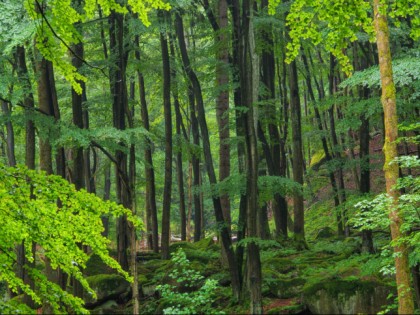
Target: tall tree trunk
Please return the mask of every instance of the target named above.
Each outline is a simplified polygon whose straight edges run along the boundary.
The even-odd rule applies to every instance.
[[[113,103],[112,107],[113,113],[113,127],[119,130],[126,130],[125,114],[127,103],[126,73],[127,53],[124,48],[124,19],[123,15],[112,11],[109,17],[110,31],[109,29],[110,39],[110,49],[114,62],[111,66],[110,71],[111,94],[113,98]],[[115,154],[116,164],[115,172],[116,174],[116,187],[118,200],[126,209],[132,209],[131,190],[129,182],[127,154],[121,150],[117,150]],[[125,215],[117,219],[117,257],[118,261],[124,270],[129,271],[129,263],[128,250],[131,246],[130,245],[131,236],[127,218]]]
[[[281,143],[277,120],[276,110],[274,102],[275,98],[275,69],[274,46],[271,26],[265,29],[262,34],[264,41],[264,48],[261,59],[261,80],[265,86],[266,90],[262,98],[267,101],[266,107],[266,117],[268,120],[268,131],[270,138],[270,149],[268,153],[270,154],[273,161],[273,167],[271,171],[269,170],[270,175],[275,176],[281,176],[281,172],[280,168],[281,162],[280,143]],[[276,237],[280,236],[284,238],[288,237],[287,230],[287,204],[284,197],[277,193],[274,195],[273,212],[276,229]],[[261,3],[262,8],[266,8],[268,5],[268,0],[262,0]]]
[[[162,259],[170,259],[169,247],[170,237],[170,219],[171,197],[172,171],[172,119],[171,115],[170,88],[170,61],[169,57],[167,33],[162,31],[160,34],[160,41],[162,54],[163,72],[163,101],[165,125],[165,169],[164,188],[163,197],[162,220],[162,234],[161,238],[162,252]],[[166,20],[163,12],[159,12],[161,23]]]
[[[153,249],[157,254],[159,250],[158,224],[156,200],[155,178],[152,154],[152,144],[150,140],[146,139],[145,147],[144,151],[145,167],[146,193],[146,227],[147,231],[149,248]],[[140,99],[142,126],[148,131],[150,131],[149,116],[146,98],[145,86],[143,72],[137,71]],[[140,61],[140,55],[139,36],[135,36],[136,49],[135,56],[138,61]]]
[[[257,100],[256,86],[258,81],[258,64],[255,58],[255,46],[253,24],[253,1],[244,0],[242,4],[242,22],[240,42],[240,53],[239,64],[241,89],[243,106],[246,106],[247,110],[243,117],[245,121],[246,149],[246,153],[245,157],[247,173],[247,187],[246,191],[247,201],[247,227],[248,237],[253,238],[257,238],[257,220],[258,198],[258,190],[257,186],[258,178],[258,159],[257,144],[254,115],[254,104]],[[261,266],[259,248],[256,242],[249,242],[247,246],[247,281],[250,294],[250,314],[262,314],[262,300],[261,287],[262,283]]]
[[[398,211],[398,205],[399,193],[398,189],[394,189],[399,176],[397,163],[392,163],[394,159],[398,156],[396,139],[398,138],[398,123],[396,103],[396,91],[392,73],[392,62],[389,41],[389,31],[386,16],[381,13],[384,11],[383,4],[380,0],[374,0],[374,22],[376,33],[376,41],[378,49],[380,75],[382,90],[382,95],[381,99],[384,113],[385,137],[385,142],[383,150],[385,157],[384,169],[386,184],[386,192],[393,200],[389,214],[392,239],[396,245],[394,246],[398,300],[399,305],[398,310],[399,314],[414,314],[414,305],[412,292],[410,286],[410,273],[408,261],[408,249],[407,244],[399,241],[403,234],[401,230],[401,226],[403,222],[402,214]]]
[[[298,86],[297,69],[295,60],[290,65],[289,78],[290,94],[291,114],[293,149],[293,154],[292,158],[293,162],[292,169],[293,167],[293,180],[303,186],[303,162],[302,142],[301,119],[301,111]],[[299,247],[306,248],[304,225],[304,201],[302,192],[294,194],[293,198],[294,208],[294,237],[297,242]]]
[[[227,7],[227,0],[218,0],[218,17],[219,30],[217,35],[217,39],[219,47],[217,54],[218,63],[216,67],[216,79],[217,89],[220,91],[217,96],[216,103],[216,115],[218,124],[220,145],[219,152],[219,181],[222,181],[230,175],[230,152],[229,135],[230,131],[229,124],[229,92],[228,88],[229,80],[228,65],[229,67],[228,37],[227,28],[228,24]],[[226,221],[230,229],[231,220],[229,195],[221,195],[221,200],[223,212]]]
[[[26,92],[24,96],[23,103],[25,107],[25,113],[27,118],[26,122],[25,155],[25,164],[28,169],[35,169],[35,156],[36,152],[35,135],[35,129],[34,122],[29,118],[32,116],[34,108],[34,98],[31,84],[26,63],[25,48],[20,45],[16,47],[15,60],[18,77]],[[23,241],[22,244],[17,246],[18,276],[23,280],[25,284],[29,285],[32,290],[34,290],[35,286],[34,282],[28,273],[28,270],[24,266],[31,268],[35,268],[35,252],[36,244],[32,243],[32,253],[33,261],[28,260],[25,255],[25,246]],[[25,294],[23,302],[31,308],[35,308],[35,304],[31,297]]]
[[[187,224],[186,212],[185,195],[184,182],[182,154],[182,136],[181,132],[182,120],[178,91],[178,87],[176,73],[174,66],[171,69],[171,80],[173,87],[172,91],[174,104],[176,125],[177,145],[176,163],[177,179],[178,188],[179,196],[179,207],[181,226],[181,240],[184,241],[186,240],[186,222]],[[175,58],[174,37],[171,33],[170,44],[170,49],[171,57],[174,62]],[[185,140],[188,140],[185,133],[184,133]]]
[[[181,55],[184,69],[192,85],[197,105],[197,118],[201,133],[202,138],[204,155],[207,172],[210,184],[213,185],[217,183],[211,152],[208,128],[206,122],[204,104],[201,91],[201,86],[195,73],[191,67],[185,43],[183,22],[181,17],[178,12],[175,17],[176,21],[176,29]],[[216,221],[220,229],[222,244],[226,253],[230,271],[232,284],[233,295],[235,299],[239,299],[240,286],[239,277],[236,261],[232,248],[232,244],[230,234],[225,221],[221,204],[220,197],[216,196],[212,196]]]
[[[338,179],[338,197],[340,201],[340,204],[344,204],[346,201],[346,197],[344,183],[344,178],[342,162],[341,153],[342,149],[339,144],[335,128],[335,124],[334,109],[335,105],[333,105],[328,108],[330,131],[331,135],[332,147],[332,155],[336,161],[338,161],[337,175]],[[330,53],[330,60],[329,83],[329,91],[330,97],[333,97],[336,91],[336,87],[335,64],[336,66],[335,57]],[[347,223],[348,220],[345,208],[343,211],[336,209],[336,211],[341,211],[337,214],[337,218],[341,218],[341,224],[345,236],[349,236],[349,227]],[[339,234],[342,232],[340,228],[338,229]]]

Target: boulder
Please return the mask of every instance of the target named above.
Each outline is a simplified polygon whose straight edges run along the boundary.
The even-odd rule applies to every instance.
[[[83,297],[87,307],[89,308],[97,306],[107,301],[112,300],[118,300],[124,294],[130,291],[130,284],[123,276],[114,274],[103,274],[99,275],[91,276],[86,278],[91,288],[95,291],[97,295],[96,300],[92,295],[87,292],[84,292]]]
[[[387,301],[387,297],[392,291],[392,287],[382,283],[373,281],[356,280],[348,281],[341,279],[331,279],[321,283],[313,284],[304,288],[303,301],[307,306],[311,313],[316,314],[374,314],[380,312]]]
[[[115,314],[117,309],[118,309],[118,304],[116,301],[112,300],[109,300],[104,303],[94,308],[91,312],[91,314]]]

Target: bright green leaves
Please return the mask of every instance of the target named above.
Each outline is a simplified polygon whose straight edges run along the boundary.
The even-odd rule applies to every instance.
[[[372,41],[374,38],[374,30],[372,16],[372,9],[370,1],[364,0],[295,0],[292,4],[287,19],[287,24],[290,29],[291,42],[288,43],[287,62],[291,62],[299,53],[302,40],[308,40],[316,45],[323,43],[327,51],[331,52],[336,57],[343,69],[347,74],[351,73],[353,69],[345,50],[346,50],[350,43],[356,40],[358,35],[362,31],[368,34]],[[405,17],[410,17],[412,26],[411,31],[411,36],[415,39],[420,37],[420,2],[417,0],[412,0],[390,1],[384,0],[382,10],[387,11],[389,16],[394,18],[394,22],[398,25],[398,18]],[[274,14],[276,7],[282,0],[270,0],[269,9],[269,14]]]
[[[299,53],[301,45],[301,40],[309,40],[316,45],[322,42],[327,50],[335,55],[346,73],[350,73],[352,69],[349,59],[345,54],[345,50],[350,42],[357,40],[356,34],[363,29],[366,32],[373,38],[373,27],[371,19],[369,15],[370,6],[369,2],[355,0],[351,1],[321,0],[296,0],[292,5],[289,13],[287,17],[287,24],[290,28],[290,33],[291,41],[287,46],[288,49],[287,62],[291,62]]]
[[[76,44],[82,40],[82,36],[75,26],[79,23],[88,21],[94,18],[99,6],[105,15],[109,15],[113,11],[125,14],[130,10],[139,16],[144,25],[149,26],[150,22],[148,18],[148,15],[152,9],[159,9],[170,10],[169,4],[161,0],[128,0],[127,6],[123,6],[119,4],[114,0],[85,0],[83,8],[78,9],[74,8],[74,1],[70,0],[50,0],[44,8],[43,1],[25,1],[25,6],[31,18],[36,21],[37,29],[37,46],[42,55],[48,60],[52,62],[54,66],[65,78],[72,86],[75,91],[80,94],[82,91],[80,84],[81,81],[87,81],[86,77],[77,72],[77,70],[71,63],[69,55],[69,46]]]
[[[109,201],[105,202],[98,197],[83,190],[78,191],[64,179],[58,176],[48,176],[42,173],[26,169],[22,167],[11,168],[0,165],[0,219],[4,227],[0,231],[0,281],[6,281],[12,290],[21,289],[37,302],[48,301],[56,312],[63,311],[65,306],[69,307],[77,313],[85,312],[82,301],[63,291],[56,285],[48,281],[40,271],[26,266],[30,276],[37,285],[34,292],[15,275],[14,265],[16,258],[16,253],[12,249],[24,241],[26,249],[25,258],[31,262],[34,258],[30,250],[34,242],[43,249],[39,253],[48,258],[52,268],[59,267],[62,271],[75,278],[89,291],[89,287],[79,268],[84,267],[89,257],[79,246],[86,245],[108,265],[130,280],[129,276],[108,253],[107,246],[109,241],[101,235],[103,228],[100,215],[110,213],[116,216],[125,215],[138,226],[142,225],[132,217],[131,211]]]

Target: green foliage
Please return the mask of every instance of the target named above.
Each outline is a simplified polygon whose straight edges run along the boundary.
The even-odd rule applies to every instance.
[[[420,62],[418,56],[410,56],[405,58],[397,59],[393,60],[392,64],[393,72],[393,76],[394,82],[397,87],[408,86],[413,84],[413,82],[420,79]],[[343,88],[348,87],[363,86],[371,88],[380,88],[381,84],[380,79],[379,66],[374,66],[364,70],[355,72],[352,76],[341,83],[340,86]]]
[[[43,56],[52,63],[72,86],[79,95],[82,91],[79,81],[86,81],[86,77],[77,72],[76,68],[72,65],[68,55],[68,49],[71,45],[79,43],[83,38],[75,26],[79,23],[89,21],[96,17],[96,12],[98,5],[107,17],[112,11],[124,14],[128,12],[128,6],[133,13],[138,14],[140,20],[147,26],[151,25],[148,16],[152,9],[159,9],[170,10],[169,4],[161,0],[128,0],[127,7],[120,5],[116,0],[90,0],[84,1],[84,5],[82,9],[73,7],[71,0],[51,0],[45,8],[40,1],[31,2],[25,0],[25,6],[30,18],[34,20],[37,26],[36,31],[37,47]]]
[[[302,194],[303,190],[302,186],[298,183],[290,179],[285,177],[275,176],[259,176],[258,179],[259,203],[262,204],[270,200],[273,200],[275,194],[279,194],[283,196],[288,196],[296,194]]]
[[[400,191],[404,191],[399,198],[398,203],[398,211],[403,219],[403,223],[401,227],[402,237],[387,244],[383,247],[381,253],[384,259],[388,264],[382,268],[383,273],[388,274],[394,272],[391,247],[399,243],[406,243],[411,249],[409,256],[410,265],[414,265],[420,262],[420,233],[416,232],[420,224],[420,178],[409,175],[398,179],[395,189],[399,189]],[[381,194],[371,199],[362,200],[354,205],[360,211],[350,221],[359,230],[373,229],[388,230],[390,223],[388,216],[392,203],[392,199],[385,194]],[[393,163],[398,163],[401,168],[419,169],[420,165],[420,159],[416,156],[404,156],[396,159]]]
[[[301,40],[308,40],[315,45],[323,43],[327,51],[331,52],[338,60],[344,71],[350,75],[353,69],[349,57],[345,54],[345,50],[351,42],[357,40],[358,33],[362,30],[367,33],[373,42],[374,36],[374,32],[371,2],[362,0],[348,1],[324,0],[297,0],[292,3],[287,19],[287,24],[290,28],[290,33],[291,41],[287,45],[287,61],[289,62],[296,58],[299,53],[301,45]],[[416,0],[394,1],[388,1],[382,0],[382,14],[387,15],[387,13],[396,20],[402,17],[411,17],[413,21],[412,26],[411,34],[414,39],[420,37],[420,3]],[[275,8],[282,0],[271,0],[269,4],[269,13],[274,14]]]
[[[134,218],[129,210],[109,201],[103,201],[98,197],[83,190],[77,191],[75,187],[59,176],[49,175],[21,167],[11,168],[0,165],[0,215],[1,221],[7,228],[0,230],[0,281],[5,281],[13,292],[22,291],[32,297],[35,302],[40,304],[48,302],[55,312],[64,312],[68,309],[78,313],[86,313],[81,299],[73,296],[48,280],[42,272],[29,266],[25,266],[29,275],[36,284],[35,291],[16,276],[14,268],[17,258],[16,253],[12,250],[19,244],[25,244],[25,255],[28,262],[33,262],[34,258],[31,250],[33,242],[42,248],[41,254],[48,259],[52,269],[58,268],[79,281],[87,291],[95,295],[80,271],[80,267],[85,268],[89,257],[79,246],[85,245],[104,262],[130,280],[131,278],[108,253],[107,246],[109,241],[101,235],[103,228],[101,220],[101,215],[110,213],[115,216],[125,215],[140,228],[142,224]],[[2,301],[0,309],[11,308]]]
[[[207,279],[201,287],[197,290],[189,293],[187,292],[180,292],[176,285],[167,284],[158,286],[157,289],[161,292],[162,296],[170,306],[163,310],[164,314],[181,314],[214,313],[214,311],[211,307],[211,302],[215,297],[217,286],[217,280],[211,279]],[[190,267],[190,263],[183,250],[179,247],[178,251],[173,254],[171,259],[174,264],[174,269],[170,272],[169,277],[174,280],[179,284],[187,288],[196,288],[203,282],[204,277]]]

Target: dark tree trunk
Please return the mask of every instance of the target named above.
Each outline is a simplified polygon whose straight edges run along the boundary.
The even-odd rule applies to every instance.
[[[127,57],[124,48],[124,19],[123,15],[115,12],[111,12],[109,19],[110,28],[109,32],[110,36],[110,49],[114,62],[111,66],[110,71],[111,94],[113,98],[113,127],[119,130],[125,130],[126,126],[125,119],[125,110],[127,106],[126,67]],[[126,209],[132,209],[132,203],[128,172],[128,165],[127,154],[121,150],[117,150],[115,155],[116,165],[116,187],[118,200]],[[131,237],[128,224],[127,218],[125,215],[117,219],[117,257],[118,261],[124,270],[129,270],[129,265],[128,250],[130,247],[130,241]]]
[[[254,32],[252,23],[253,7],[253,1],[244,0],[242,4],[242,22],[239,53],[240,52],[239,64],[242,104],[248,108],[243,116],[245,128],[246,150],[245,158],[247,183],[246,193],[247,199],[247,227],[248,237],[253,238],[257,238],[257,220],[258,198],[258,190],[257,186],[258,178],[258,162],[257,141],[255,129],[254,110],[253,104],[257,101],[256,85],[258,81],[258,65],[254,59],[255,53],[255,49]],[[250,294],[250,314],[262,314],[262,295],[261,290],[262,280],[259,247],[256,242],[250,242],[247,246],[247,281]]]
[[[172,119],[171,115],[170,88],[170,61],[169,57],[167,33],[162,31],[160,34],[160,39],[162,55],[163,71],[163,101],[165,125],[165,173],[163,197],[162,220],[162,234],[161,238],[162,254],[162,259],[169,259],[170,257],[169,249],[170,235],[170,219],[171,197],[172,171]],[[158,12],[162,23],[166,19],[163,12]]]
[[[181,229],[181,240],[184,241],[186,240],[186,224],[187,222],[186,213],[185,194],[184,183],[182,153],[182,136],[181,132],[182,120],[178,91],[178,87],[176,73],[174,66],[171,69],[171,80],[173,87],[172,91],[174,104],[175,114],[177,142],[176,166],[177,174],[177,180],[179,196],[179,206]],[[175,60],[174,36],[171,33],[170,44],[170,51],[172,60]],[[188,140],[185,133],[184,135],[186,141]]]
[[[292,155],[293,165],[293,180],[302,185],[303,185],[303,162],[302,142],[301,119],[301,111],[298,86],[297,69],[295,60],[290,64],[289,79],[290,93],[291,113],[293,157]],[[294,209],[294,237],[297,242],[299,247],[306,248],[304,225],[304,206],[302,193],[295,193],[293,197]]]
[[[25,156],[25,164],[28,169],[35,169],[35,155],[36,151],[35,138],[35,128],[34,123],[30,118],[33,113],[34,107],[34,97],[32,93],[32,88],[26,64],[25,47],[20,45],[16,47],[15,56],[15,61],[18,78],[23,87],[26,92],[24,96],[23,103],[25,107],[26,121]],[[28,273],[28,270],[23,267],[34,268],[35,266],[35,259],[32,261],[28,260],[25,254],[25,246],[23,241],[22,244],[17,246],[17,274],[33,291],[35,286],[34,282]],[[35,308],[35,304],[31,297],[25,294],[23,300],[23,302],[31,308]],[[36,244],[33,242],[31,251],[33,259],[35,257],[35,250]]]
[[[192,70],[185,43],[183,22],[181,17],[178,12],[176,15],[176,29],[181,55],[184,69],[192,85],[197,105],[197,118],[202,138],[204,155],[207,172],[210,184],[215,185],[217,181],[212,158],[210,144],[209,135],[205,115],[204,103],[202,98],[201,87],[195,72]],[[216,221],[220,229],[222,244],[226,253],[230,271],[232,284],[233,295],[235,299],[239,299],[240,285],[236,261],[232,248],[232,244],[230,234],[225,221],[221,204],[220,197],[216,196],[212,196]]]
[[[216,113],[219,131],[220,148],[219,149],[219,181],[222,181],[230,175],[230,163],[229,126],[229,89],[228,91],[229,77],[228,68],[229,64],[228,39],[226,29],[228,25],[227,6],[227,0],[218,0],[218,20],[219,28],[217,39],[219,47],[217,54],[218,63],[216,69],[216,77],[217,87],[220,92],[218,93],[216,103]],[[220,197],[221,199],[222,207],[225,219],[230,228],[231,219],[230,210],[230,203],[228,195],[224,195]]]
[[[145,167],[146,193],[146,224],[148,243],[149,248],[154,250],[155,253],[159,252],[158,222],[156,200],[155,177],[153,164],[152,151],[152,144],[150,140],[146,139],[145,147],[144,151]],[[150,131],[149,116],[146,98],[146,94],[143,73],[137,70],[140,97],[141,115],[143,126],[147,131]],[[136,49],[135,56],[138,61],[140,61],[140,57],[139,36],[135,36]]]
[[[202,237],[202,221],[203,221],[201,208],[200,195],[198,192],[194,192],[193,201],[194,199],[194,242],[199,241]],[[193,142],[194,145],[198,146],[200,145],[199,136],[199,130],[197,118],[196,114],[194,94],[192,87],[190,83],[188,93],[189,93],[190,113],[191,127]],[[196,189],[200,187],[200,159],[199,155],[194,151],[191,159],[192,163],[193,179],[193,187]]]

